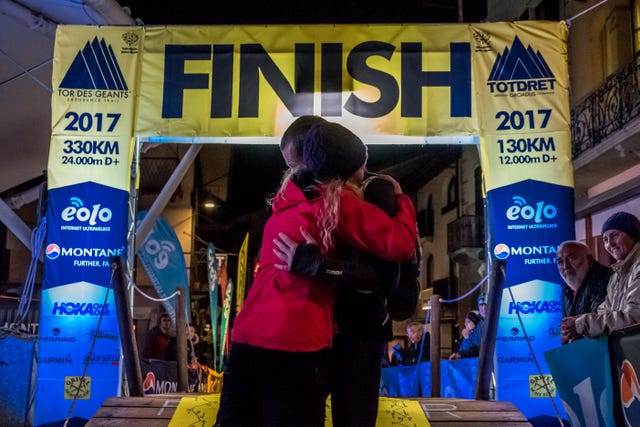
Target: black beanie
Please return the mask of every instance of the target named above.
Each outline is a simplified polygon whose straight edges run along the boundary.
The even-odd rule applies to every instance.
[[[603,225],[601,234],[603,234],[607,231],[612,229],[627,233],[635,243],[640,241],[640,220],[632,214],[625,212],[617,212],[608,218]]]
[[[310,129],[305,139],[303,147],[303,159],[307,168],[315,173],[316,177],[321,180],[329,180],[335,178],[347,179],[365,163],[367,150],[361,139],[344,126],[330,122],[316,124]]]

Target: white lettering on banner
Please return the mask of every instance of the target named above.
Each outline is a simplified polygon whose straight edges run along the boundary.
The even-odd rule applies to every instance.
[[[170,254],[176,250],[175,245],[170,241],[164,240],[160,242],[154,239],[150,239],[145,242],[144,248],[146,253],[150,255],[155,256],[153,262],[155,267],[160,270],[166,268],[169,262],[169,258]]]

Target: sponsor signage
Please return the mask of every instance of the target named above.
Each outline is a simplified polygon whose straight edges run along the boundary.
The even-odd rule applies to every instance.
[[[109,260],[113,256],[126,257],[126,235],[128,216],[128,199],[137,57],[141,28],[72,27],[57,30],[54,52],[56,58],[52,80],[52,133],[48,167],[47,241],[45,247],[44,275],[40,314],[40,333],[34,417],[34,425],[55,423],[65,419],[73,406],[73,417],[89,419],[104,400],[119,393],[121,370],[121,348],[112,285],[112,271]]]
[[[559,344],[559,338],[547,332],[558,316],[551,302],[559,300],[558,274],[554,261],[558,243],[573,236],[573,190],[569,120],[566,24],[529,21],[512,23],[417,25],[312,25],[161,27],[97,27],[57,26],[52,99],[52,133],[48,172],[50,206],[45,261],[45,293],[68,285],[107,287],[110,280],[108,255],[124,253],[133,136],[155,142],[277,143],[286,127],[300,114],[315,114],[346,125],[369,143],[479,142],[490,225],[489,256],[507,260],[507,285],[524,291],[511,308],[505,300],[501,314],[513,329],[516,316],[535,316],[541,326],[525,332],[535,341],[497,341],[497,357],[528,354],[520,345],[533,343],[533,356],[551,342]],[[105,387],[105,382],[120,376],[109,364],[94,364],[106,370],[93,374],[90,381],[77,381],[77,372],[60,371],[49,383],[38,380],[39,389],[49,392],[36,398],[36,423],[52,422],[66,418],[69,405],[65,387],[76,387],[87,398],[74,415],[90,416],[104,400],[95,391],[98,386],[114,394],[118,392],[117,380]],[[41,330],[50,331],[59,320],[78,321],[77,330],[87,333],[98,326],[92,323],[108,307],[113,314],[113,302],[78,298],[75,292],[72,296],[49,298],[41,310]],[[522,368],[510,373],[498,365],[498,398],[506,394],[526,416],[553,414],[553,409],[541,405],[532,384],[544,383],[546,373]],[[81,365],[86,349],[73,350],[72,359]],[[148,250],[162,252],[166,247],[160,240]],[[42,357],[63,357],[67,355],[48,350]],[[99,359],[113,353],[97,349]],[[103,304],[97,317],[94,304]],[[519,390],[502,389],[504,383]],[[42,400],[52,405],[40,408]],[[67,332],[67,325],[55,325]],[[105,329],[117,331],[116,324]]]

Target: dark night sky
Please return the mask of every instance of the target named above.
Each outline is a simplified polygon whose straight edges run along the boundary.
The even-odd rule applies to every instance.
[[[133,18],[139,18],[147,25],[181,24],[188,25],[253,24],[300,24],[323,23],[431,23],[458,22],[458,0],[399,0],[389,1],[371,0],[367,1],[355,0],[323,0],[316,2],[301,0],[252,0],[221,2],[198,0],[155,1],[151,0],[120,0],[121,5],[130,7]],[[479,0],[464,0],[462,3],[464,22],[478,22],[486,17],[486,2]]]

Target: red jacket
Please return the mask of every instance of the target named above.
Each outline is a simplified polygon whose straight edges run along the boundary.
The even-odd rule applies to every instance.
[[[304,242],[299,229],[303,227],[320,242],[320,235],[316,215],[320,208],[320,197],[308,200],[300,189],[290,181],[285,189],[284,197],[277,196],[273,204],[273,214],[265,225],[260,256],[260,267],[242,308],[235,320],[231,337],[232,341],[264,348],[299,352],[316,351],[330,346],[333,333],[333,288],[325,281],[300,276],[275,268],[274,264],[282,264],[273,252],[273,241],[281,231],[299,242]],[[373,205],[363,201],[351,191],[345,188],[342,193],[340,203],[340,221],[335,233],[342,242],[366,250],[386,259],[398,261],[409,258],[415,249],[416,227],[415,211],[409,198],[405,195],[398,196],[398,215],[393,219]]]

